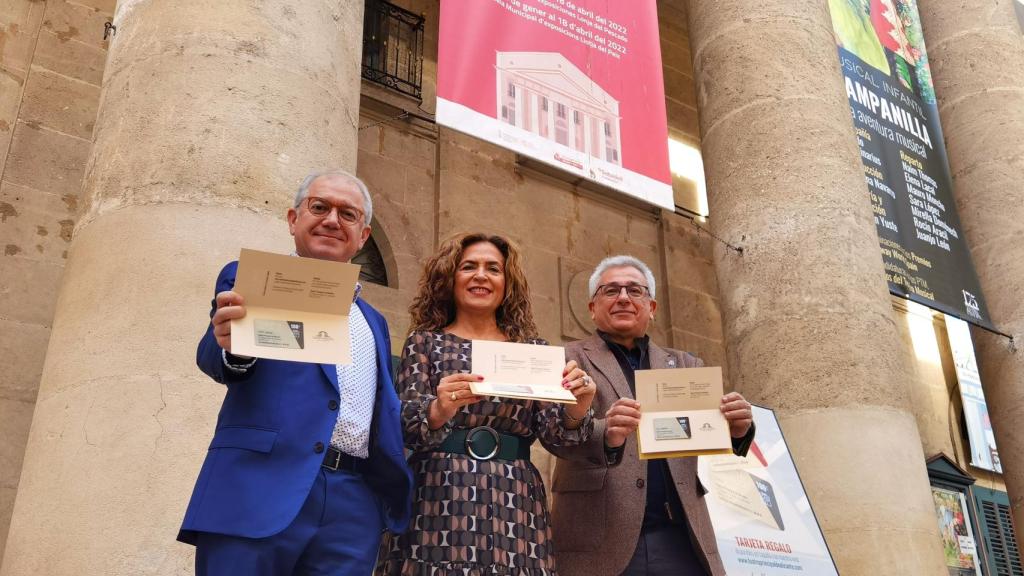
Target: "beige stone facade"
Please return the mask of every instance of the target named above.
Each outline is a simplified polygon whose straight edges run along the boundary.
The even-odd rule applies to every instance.
[[[922,24],[929,40],[940,113],[946,135],[957,205],[993,318],[1003,331],[1015,336],[1015,344],[1001,337],[975,329],[974,333],[986,396],[990,399],[997,441],[1004,464],[1004,475],[1019,536],[1024,530],[1024,429],[1017,424],[1024,420],[1024,351],[1020,340],[1024,329],[1024,307],[1020,293],[1024,274],[1024,242],[1024,190],[1016,184],[1024,165],[1024,21],[1016,20],[1011,3],[988,3],[975,0],[958,5],[931,1],[921,7]],[[972,25],[963,25],[967,15]]]
[[[670,138],[703,151],[710,198],[710,221],[640,205],[519,161],[514,153],[433,123],[439,8],[437,0],[400,0],[395,3],[425,17],[422,102],[359,78],[362,3],[336,0],[196,3],[120,0],[13,0],[0,6],[0,246],[0,494],[0,574],[189,574],[193,550],[173,539],[208,442],[222,391],[194,367],[194,348],[205,326],[214,275],[242,247],[289,251],[283,212],[304,173],[320,166],[354,167],[375,195],[374,233],[388,285],[366,284],[365,297],[388,317],[396,354],[400,350],[423,261],[441,240],[457,231],[480,230],[507,235],[523,246],[539,333],[554,342],[583,338],[593,329],[586,307],[586,279],[595,263],[608,254],[631,253],[652,265],[659,284],[654,340],[724,367],[729,385],[776,412],[842,574],[944,574],[925,458],[943,452],[987,487],[1005,490],[1002,477],[969,468],[956,381],[940,318],[916,314],[888,296],[828,19],[827,1],[785,0],[764,3],[663,0],[658,6]],[[1019,267],[978,265],[984,289],[994,286],[997,318],[1022,339],[1019,307],[1008,294],[1024,280]],[[972,164],[958,172],[959,147],[949,143],[962,214],[972,205]],[[1023,408],[1019,381],[1005,397],[999,441],[1019,445],[1006,427]],[[1004,351],[997,340],[979,360],[986,379],[994,361],[1020,372],[1020,351]],[[673,183],[677,205],[693,207],[699,184],[676,174]],[[956,90],[956,74],[936,66],[937,92]],[[935,356],[919,354],[922,319],[931,326]],[[807,239],[821,237],[855,247],[840,254]],[[745,247],[742,256],[726,249],[711,234]],[[108,20],[119,28],[112,42],[101,38]],[[953,131],[969,150],[975,131]],[[1001,207],[992,201],[977,213],[994,217]],[[545,471],[551,458],[538,449],[534,460]],[[1020,479],[1019,456],[1004,461]],[[1002,95],[1024,88],[1012,77]],[[974,116],[959,121],[969,128],[983,121]],[[1020,38],[1009,50],[1021,60]]]
[[[14,0],[0,5],[0,246],[4,246],[0,264],[0,460],[0,551],[4,548],[34,406],[63,272],[80,206],[82,179],[90,150],[99,101],[108,41],[103,39],[103,25],[113,14],[115,0],[96,0],[83,2]]]

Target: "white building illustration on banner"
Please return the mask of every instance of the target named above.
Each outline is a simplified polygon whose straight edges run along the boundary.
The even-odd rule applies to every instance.
[[[597,159],[622,166],[620,131],[619,102],[561,54],[553,52],[497,52],[496,68],[498,109],[495,114],[499,120]]]

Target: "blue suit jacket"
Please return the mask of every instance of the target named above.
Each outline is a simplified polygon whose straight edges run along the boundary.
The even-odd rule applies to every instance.
[[[196,530],[258,539],[278,533],[293,521],[308,496],[325,454],[314,451],[318,442],[328,446],[338,413],[328,405],[340,397],[336,366],[261,359],[243,375],[234,373],[222,364],[222,350],[214,338],[211,325],[198,345],[197,364],[204,373],[228,387],[212,440],[177,539],[194,544]],[[412,476],[404,458],[399,412],[401,407],[391,380],[390,343],[385,318],[359,298],[357,302],[369,325],[376,343],[378,380],[365,479],[378,496],[381,505],[376,507],[390,531],[402,532],[410,520]],[[219,273],[215,294],[233,288],[238,262],[231,262]]]

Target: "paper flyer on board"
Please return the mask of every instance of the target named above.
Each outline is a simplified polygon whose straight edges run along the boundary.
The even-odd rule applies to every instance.
[[[838,575],[837,571],[773,411],[755,405],[752,410],[756,429],[756,436],[746,456],[726,455],[702,456],[698,458],[698,478],[707,492],[704,496],[724,567],[730,576],[791,576],[810,575],[821,576]]]

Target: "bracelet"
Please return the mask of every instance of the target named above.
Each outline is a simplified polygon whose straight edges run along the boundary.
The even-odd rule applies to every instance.
[[[225,367],[237,374],[244,374],[248,369],[253,367],[257,360],[257,358],[252,358],[248,360],[248,362],[241,364],[236,364],[230,361],[227,354],[229,354],[226,350],[222,349],[222,360]],[[237,358],[233,354],[232,358]],[[242,360],[244,359],[240,358],[238,359]]]
[[[577,428],[583,423],[583,418],[577,418],[571,415],[567,410],[563,410],[563,416],[569,426],[573,429]]]

